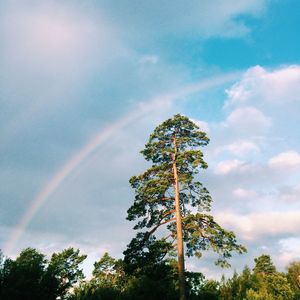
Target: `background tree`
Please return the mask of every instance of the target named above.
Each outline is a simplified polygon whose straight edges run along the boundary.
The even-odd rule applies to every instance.
[[[58,253],[53,253],[45,273],[43,280],[43,284],[46,290],[46,293],[50,300],[55,294],[55,298],[60,297],[63,299],[66,295],[71,287],[80,280],[84,278],[83,270],[80,267],[81,263],[86,259],[87,255],[80,255],[80,250],[70,247]]]
[[[83,278],[82,270],[79,269],[79,266],[86,256],[84,255],[79,255],[79,251],[72,248],[66,249],[59,253],[54,253],[50,261],[46,259],[45,255],[32,248],[27,248],[21,252],[19,256],[15,260],[9,259],[5,259],[1,267],[1,278],[0,299],[3,300],[54,300],[60,297],[60,299],[66,299],[69,290],[79,279]]]
[[[130,183],[135,191],[135,201],[128,211],[128,220],[139,220],[133,229],[146,229],[147,231],[136,237],[141,241],[141,245],[146,244],[141,240],[147,240],[164,224],[170,233],[160,240],[169,244],[169,249],[176,243],[177,249],[180,299],[185,299],[184,250],[184,243],[186,248],[185,254],[189,256],[195,255],[201,257],[202,251],[212,249],[219,254],[218,264],[228,266],[227,258],[231,257],[231,251],[245,252],[245,248],[237,243],[234,233],[225,230],[215,222],[212,216],[207,214],[210,210],[212,200],[207,189],[195,178],[200,169],[206,169],[207,165],[199,148],[208,144],[209,140],[206,134],[194,123],[187,118],[178,114],[159,125],[150,136],[149,141],[141,152],[147,161],[151,162],[152,166],[142,174],[131,178]]]
[[[94,263],[93,277],[93,281],[101,285],[106,285],[116,287],[120,287],[122,280],[123,276],[124,278],[123,264],[122,260],[117,260],[112,257],[106,252],[100,259],[99,261]]]
[[[126,292],[128,299],[144,299],[171,300],[176,299],[176,295],[178,294],[178,286],[175,278],[178,274],[174,260],[166,259],[166,255],[170,249],[170,244],[164,240],[157,240],[155,236],[150,236],[146,239],[143,233],[138,233],[136,238],[133,239],[124,252],[124,268],[125,272],[129,278]]]
[[[0,248],[0,296],[2,293],[3,288],[4,272],[4,267],[5,259],[3,254]]]
[[[43,298],[43,286],[40,284],[43,277],[46,264],[45,256],[36,250],[32,248],[27,248],[21,252],[15,261],[10,259],[6,259],[3,266],[3,284],[1,293],[0,298],[4,300],[17,300],[21,299],[28,300],[35,300]]]
[[[232,277],[228,279],[227,280],[223,277],[220,284],[220,300],[243,300],[247,299],[247,293],[249,297],[249,294],[249,290],[253,288],[257,284],[256,279],[254,281],[254,277],[250,270],[248,266],[245,266],[241,274],[239,274],[235,271]],[[251,293],[250,294],[254,292],[250,292]]]
[[[149,246],[145,252],[132,252],[132,256],[128,256],[126,262],[122,260],[117,260],[113,258],[107,253],[94,264],[93,278],[87,282],[82,282],[79,286],[75,288],[74,292],[71,298],[73,300],[97,300],[101,299],[110,300],[176,300],[178,292],[175,279],[174,264],[170,261],[161,260],[160,246],[154,241],[149,243]],[[145,260],[145,256],[146,252],[151,252]]]
[[[292,287],[295,294],[294,299],[300,299],[300,262],[293,262],[289,264],[287,268],[287,276],[288,280]]]
[[[272,261],[270,256],[265,254],[262,255],[254,259],[255,265],[254,269],[253,270],[255,275],[260,275],[264,276],[273,274],[276,272],[276,268]]]
[[[246,299],[253,300],[292,300],[294,297],[294,293],[292,287],[283,273],[277,272],[276,268],[273,263],[269,255],[264,254],[254,259],[255,263],[255,266],[253,270],[252,287],[247,291],[246,295]]]

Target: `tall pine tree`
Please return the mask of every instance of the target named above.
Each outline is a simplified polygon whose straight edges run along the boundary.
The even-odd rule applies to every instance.
[[[198,180],[200,169],[206,169],[207,165],[199,148],[208,144],[209,140],[205,132],[201,131],[199,127],[186,117],[177,114],[156,127],[145,147],[141,152],[147,161],[151,162],[152,166],[143,173],[130,179],[130,183],[135,192],[135,199],[133,205],[129,208],[127,219],[138,221],[133,229],[142,230],[130,244],[129,248],[137,245],[144,246],[151,241],[155,241],[154,233],[161,227],[165,226],[169,233],[159,242],[164,245],[161,250],[169,253],[175,246],[177,250],[180,300],[184,300],[186,296],[185,287],[185,276],[184,255],[191,256],[195,255],[200,257],[203,251],[211,249],[220,254],[216,264],[228,265],[227,259],[231,256],[231,251],[245,252],[245,248],[237,243],[234,233],[225,230],[215,222],[213,217],[209,213],[212,200],[207,189]]]

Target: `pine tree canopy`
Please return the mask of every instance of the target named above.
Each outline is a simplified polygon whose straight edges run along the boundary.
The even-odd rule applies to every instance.
[[[130,183],[135,192],[135,199],[133,204],[128,210],[127,220],[136,221],[135,230],[143,230],[145,240],[156,232],[158,228],[165,227],[169,233],[163,239],[171,244],[176,243],[176,232],[174,174],[174,163],[177,170],[180,201],[180,207],[184,242],[187,256],[201,256],[203,251],[212,250],[218,253],[219,257],[216,263],[225,266],[229,265],[227,261],[233,250],[242,253],[246,251],[244,247],[238,244],[234,233],[224,229],[208,214],[211,208],[212,199],[208,191],[199,180],[200,176],[200,171],[209,167],[203,158],[203,154],[200,148],[209,144],[209,137],[196,124],[184,116],[178,114],[156,127],[141,153],[147,161],[151,162],[151,167],[143,173],[130,179]]]

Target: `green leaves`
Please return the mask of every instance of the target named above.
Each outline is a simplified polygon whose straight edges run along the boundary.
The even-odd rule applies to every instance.
[[[10,300],[29,299],[33,300],[48,299],[65,299],[70,289],[76,282],[84,277],[82,271],[79,266],[87,256],[85,255],[79,255],[79,250],[75,250],[71,248],[66,249],[59,253],[54,253],[52,256],[50,261],[46,259],[45,255],[32,248],[27,248],[20,253],[16,260],[6,259],[1,269],[0,294],[0,298],[4,300]]]
[[[106,252],[99,261],[98,261],[94,263],[93,278],[92,280],[93,284],[103,286],[107,286],[116,287],[120,285],[122,280],[122,277],[124,277],[123,265],[123,261],[114,259]]]
[[[204,146],[208,144],[209,140],[205,133],[206,132],[201,131],[200,128],[186,117],[185,117],[178,114],[173,117],[167,120],[157,127],[156,127],[154,131],[150,136],[148,143],[145,145],[145,149],[140,152],[144,155],[146,160],[151,161],[155,164],[159,164],[162,162],[167,162],[171,163],[172,159],[171,154],[174,154],[174,146],[172,142],[173,137],[175,136],[177,141],[178,152],[182,153],[188,150],[188,149],[199,148],[200,146]],[[202,155],[201,151],[197,150],[200,156]]]
[[[174,192],[173,188],[174,184],[173,161],[175,158],[177,164],[179,181],[182,192],[182,202],[183,206],[190,205],[197,208],[200,211],[204,209],[209,211],[211,200],[207,190],[198,182],[194,182],[194,176],[198,173],[201,168],[206,169],[207,165],[203,159],[203,153],[194,147],[205,146],[209,140],[205,133],[199,130],[199,127],[187,118],[180,115],[176,115],[171,119],[167,120],[157,127],[151,135],[142,153],[147,160],[151,161],[153,165],[143,173],[130,179],[130,184],[135,190],[135,200],[133,205],[129,208],[127,220],[135,220],[139,218],[145,218],[134,228],[139,229],[152,226],[156,222],[160,222],[159,211],[166,213],[170,211],[174,206]],[[178,148],[175,156],[175,151],[173,142],[174,136],[176,136]],[[186,208],[183,207],[183,211],[187,212]]]
[[[272,261],[270,256],[268,255],[263,254],[254,260],[256,264],[253,270],[255,274],[260,274],[264,275],[269,274],[274,274],[276,271],[276,269]]]
[[[242,246],[237,243],[236,238],[233,232],[224,230],[220,225],[216,223],[212,216],[205,214],[196,213],[198,214],[190,214],[183,219],[184,235],[184,239],[186,243],[186,252],[187,256],[194,256],[201,257],[203,251],[211,249],[219,254],[219,257],[216,264],[223,266],[223,267],[230,266],[226,260],[231,257],[231,252],[235,251],[241,254],[247,250]]]
[[[219,257],[216,263],[223,266],[229,266],[227,259],[231,257],[232,250],[242,254],[246,249],[237,243],[236,238],[233,232],[227,231],[214,221],[213,217],[207,214],[210,210],[212,199],[207,189],[198,181],[199,171],[208,167],[199,148],[209,143],[209,138],[198,126],[186,117],[177,114],[155,128],[144,148],[141,152],[147,161],[151,162],[152,166],[142,174],[131,177],[130,183],[135,192],[135,199],[133,204],[128,210],[127,220],[137,221],[134,229],[139,230],[148,229],[147,239],[165,224],[170,233],[168,241],[176,239],[176,229],[174,217],[174,201],[175,197],[174,186],[174,172],[173,168],[175,163],[177,171],[179,186],[180,206],[186,249],[186,255],[200,257],[203,251],[212,250],[218,253]]]
[[[87,256],[79,254],[80,250],[79,249],[75,250],[75,249],[70,247],[58,253],[54,253],[51,258],[49,265],[49,269],[54,273],[56,278],[58,278],[62,285],[66,288],[71,286],[79,280],[84,278],[83,271],[79,267],[81,263],[85,260]]]

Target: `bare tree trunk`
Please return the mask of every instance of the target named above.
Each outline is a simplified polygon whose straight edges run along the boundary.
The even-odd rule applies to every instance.
[[[182,220],[180,206],[179,184],[178,179],[176,160],[177,148],[176,137],[174,134],[173,142],[174,146],[173,165],[174,182],[175,196],[175,202],[176,218],[177,238],[177,242],[178,264],[179,284],[180,296],[180,300],[184,300],[186,299],[185,294],[185,277],[184,254],[183,236],[182,225]]]

